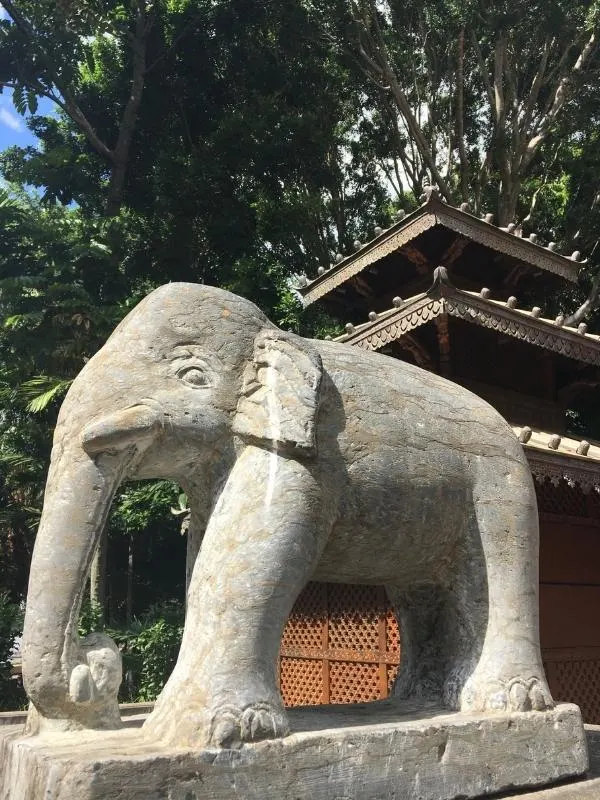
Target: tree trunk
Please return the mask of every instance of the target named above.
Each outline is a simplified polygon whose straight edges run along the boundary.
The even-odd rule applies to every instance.
[[[133,550],[134,542],[134,538],[132,534],[129,535],[128,550],[127,577],[126,608],[126,622],[128,626],[132,623],[133,617],[133,593],[134,571],[134,554]]]
[[[500,195],[498,207],[498,224],[502,227],[506,227],[511,222],[515,221],[518,201],[521,184],[520,177],[514,176],[505,183],[503,181],[500,191]]]

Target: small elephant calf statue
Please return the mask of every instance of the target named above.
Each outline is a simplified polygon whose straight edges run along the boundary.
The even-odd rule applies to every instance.
[[[244,742],[285,735],[289,726],[277,687],[276,668],[282,631],[298,594],[309,579],[384,585],[400,619],[403,661],[393,693],[405,698],[436,699],[452,710],[545,710],[553,706],[541,663],[538,628],[538,518],[532,478],[519,442],[497,411],[465,389],[406,363],[333,342],[307,340],[278,329],[250,302],[225,291],[203,285],[172,283],[153,291],[126,318],[73,382],[58,419],[42,517],[32,562],[23,644],[23,677],[33,707],[30,730],[118,726],[119,653],[108,637],[97,633],[79,642],[76,633],[82,588],[114,494],[121,481],[134,478],[171,478],[186,490],[196,523],[206,528],[189,586],[185,627],[178,663],[145,726],[149,735],[176,746],[235,747]]]

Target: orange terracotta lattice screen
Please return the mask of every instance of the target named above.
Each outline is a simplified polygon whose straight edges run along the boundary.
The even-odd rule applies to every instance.
[[[555,700],[563,702],[571,702],[580,706],[584,722],[591,724],[600,724],[600,653],[597,647],[596,652],[585,656],[581,653],[579,657],[569,655],[558,659],[555,654],[547,654],[544,665],[550,688]]]
[[[280,688],[285,704],[289,706],[325,703],[346,703],[370,701],[387,697],[398,670],[400,655],[400,638],[396,619],[383,587],[337,584],[309,583],[296,602],[283,634],[280,653]]]

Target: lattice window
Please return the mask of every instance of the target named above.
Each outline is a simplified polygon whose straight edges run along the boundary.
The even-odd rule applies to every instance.
[[[379,664],[352,662],[338,662],[332,661],[329,666],[330,690],[330,703],[348,703],[365,702],[379,699],[381,695],[380,691]]]
[[[322,660],[281,657],[280,689],[284,703],[288,706],[320,704],[323,700],[323,664]]]
[[[600,724],[600,660],[573,660],[569,661],[559,661],[548,664],[547,672],[550,678],[550,686],[554,699],[566,702],[572,702],[580,706],[584,722],[591,724]]]
[[[388,653],[400,653],[400,636],[398,624],[395,614],[391,606],[389,606],[386,613],[386,649]]]
[[[398,673],[399,668],[399,664],[387,664],[387,677],[388,695],[390,695],[392,691],[393,685]]]
[[[379,621],[382,611],[382,606],[378,587],[349,585],[341,584],[328,592],[329,616],[329,648],[334,649],[373,650],[379,650]]]
[[[586,497],[578,486],[571,487],[562,479],[556,487],[547,479],[541,484],[536,481],[536,491],[539,511],[564,516],[570,516],[587,517],[589,512]]]
[[[316,648],[321,649],[323,645],[323,630],[327,615],[326,596],[326,585],[318,583],[309,583],[298,598],[295,604],[284,631],[282,639],[282,647],[293,648]]]
[[[289,618],[281,642],[280,669],[279,679],[282,696],[286,705],[303,705],[323,702],[338,703],[363,702],[387,697],[396,674],[400,657],[400,637],[395,615],[382,587],[310,583],[299,597]]]

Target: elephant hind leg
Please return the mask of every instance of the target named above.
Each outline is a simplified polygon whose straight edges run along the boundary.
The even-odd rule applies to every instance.
[[[456,568],[445,584],[421,584],[405,589],[390,586],[386,587],[399,622],[401,643],[401,658],[400,669],[393,690],[393,695],[404,699],[438,703],[450,709],[459,709],[461,690],[477,664],[483,646],[487,617],[487,585],[478,586],[469,568],[475,566],[472,559],[467,560],[463,556],[457,560]]]
[[[444,665],[443,642],[440,635],[443,624],[444,588],[435,584],[421,584],[405,589],[390,584],[385,587],[393,607],[399,624],[401,641],[401,658],[399,671],[392,692],[394,696],[407,700],[430,701],[437,701],[441,699],[444,680]]]
[[[488,617],[482,651],[477,664],[461,692],[460,708],[464,711],[541,710],[552,708],[553,703],[544,674],[539,644],[538,599],[538,550],[539,542],[537,509],[531,475],[526,464],[512,461],[507,463],[505,473],[497,467],[494,476],[482,476],[482,490],[474,489],[474,508],[478,534],[486,566],[488,591]]]

